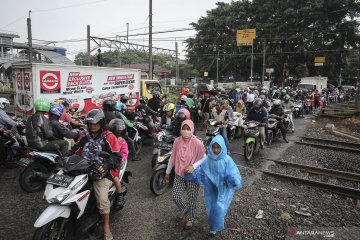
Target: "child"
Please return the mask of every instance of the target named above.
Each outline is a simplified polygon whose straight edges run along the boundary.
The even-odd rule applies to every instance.
[[[207,211],[210,228],[210,232],[209,239],[214,239],[217,232],[218,232],[224,229],[224,221],[228,208],[229,208],[235,191],[241,188],[242,184],[240,172],[230,156],[227,153],[226,145],[222,136],[218,134],[212,141],[208,149],[208,155],[199,168],[192,172],[191,170],[186,172],[191,173],[185,175],[185,179],[191,180],[199,184],[204,185],[204,189],[205,203]]]
[[[117,201],[117,205],[120,209],[121,208],[123,207],[125,203],[125,199],[123,194],[122,191],[122,187],[119,178],[119,174],[121,169],[122,169],[126,162],[128,157],[128,147],[127,143],[123,137],[122,139],[122,136],[126,127],[124,121],[120,119],[114,119],[110,121],[109,126],[110,131],[114,133],[117,138],[118,138],[120,147],[120,151],[122,159],[120,164],[119,169],[113,170],[110,171],[110,173],[113,178],[113,182],[116,188],[118,194]]]

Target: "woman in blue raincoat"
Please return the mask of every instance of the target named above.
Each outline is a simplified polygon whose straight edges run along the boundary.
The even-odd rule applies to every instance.
[[[207,211],[210,228],[210,239],[215,237],[216,233],[224,229],[224,220],[231,203],[235,191],[241,188],[242,184],[240,172],[231,157],[227,154],[227,150],[224,139],[221,135],[217,135],[212,141],[208,149],[208,156],[200,166],[200,167],[190,174],[186,174],[185,177],[186,178],[204,186],[205,194],[205,203]]]

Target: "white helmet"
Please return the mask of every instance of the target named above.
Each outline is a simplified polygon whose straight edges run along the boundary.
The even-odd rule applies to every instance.
[[[280,106],[281,104],[281,100],[277,99],[275,101],[274,99],[273,105],[276,106]]]
[[[10,104],[9,100],[5,98],[0,98],[0,108],[3,109],[6,107],[6,104]]]

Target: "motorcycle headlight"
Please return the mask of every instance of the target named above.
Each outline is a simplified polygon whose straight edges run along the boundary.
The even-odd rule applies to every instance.
[[[165,159],[165,157],[163,156],[158,156],[157,161],[159,163],[163,162]]]
[[[68,189],[63,192],[57,195],[56,197],[49,200],[47,201],[50,203],[60,203],[64,200],[70,195],[71,191],[71,189]]]
[[[165,136],[165,132],[161,131],[163,132],[159,132],[156,137],[157,137],[157,141],[162,141],[163,136]]]

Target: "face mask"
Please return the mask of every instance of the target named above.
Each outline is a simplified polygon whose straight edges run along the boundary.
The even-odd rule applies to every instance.
[[[189,130],[181,130],[181,136],[185,138],[190,138],[192,136],[192,132]]]

